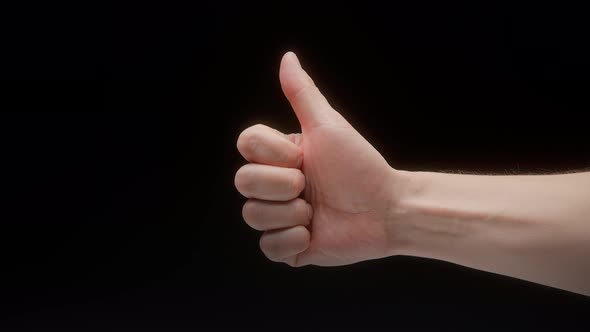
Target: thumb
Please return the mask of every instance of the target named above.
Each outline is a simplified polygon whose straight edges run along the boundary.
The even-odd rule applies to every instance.
[[[331,107],[326,99],[315,85],[312,79],[302,68],[296,55],[292,52],[287,52],[283,57],[281,63],[279,76],[282,89],[294,110],[302,128],[308,128],[331,122],[335,112]]]

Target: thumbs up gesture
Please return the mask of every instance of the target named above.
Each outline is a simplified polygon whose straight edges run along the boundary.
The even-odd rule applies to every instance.
[[[240,135],[237,142],[237,149],[249,163],[240,168],[235,175],[235,185],[238,191],[248,199],[243,208],[243,217],[246,223],[256,230],[263,231],[260,241],[261,250],[272,261],[283,262],[295,267],[311,264],[325,266],[343,265],[393,255],[392,239],[394,235],[388,220],[396,200],[397,185],[403,172],[393,169],[373,146],[362,137],[328,102],[302,67],[294,53],[288,52],[283,57],[280,67],[280,81],[284,94],[289,101],[301,125],[301,133],[283,134],[272,128],[259,124],[245,129]]]

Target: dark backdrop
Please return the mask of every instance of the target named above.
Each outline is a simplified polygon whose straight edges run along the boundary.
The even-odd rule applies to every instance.
[[[1,313],[7,328],[28,330],[69,326],[79,330],[216,330],[220,329],[393,330],[441,329],[494,330],[583,329],[589,325],[589,298],[559,290],[441,262],[411,257],[396,257],[335,268],[308,267],[297,269],[267,261],[258,249],[258,233],[241,221],[241,206],[245,200],[233,188],[234,173],[244,162],[234,146],[239,132],[254,123],[264,123],[286,132],[299,131],[297,121],[279,88],[278,67],[281,55],[294,50],[330,101],[396,168],[410,170],[456,171],[511,174],[579,169],[590,166],[590,144],[586,114],[589,108],[585,18],[581,9],[566,6],[478,4],[415,1],[376,6],[366,3],[321,5],[317,2],[285,2],[262,5],[226,2],[211,3],[108,5],[101,12],[68,7],[22,8],[26,21],[8,20],[2,98],[2,187],[1,256],[2,260]]]

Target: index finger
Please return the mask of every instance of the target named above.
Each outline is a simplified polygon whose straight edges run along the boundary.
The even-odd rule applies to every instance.
[[[281,167],[298,168],[302,165],[303,154],[301,149],[290,139],[285,135],[274,129],[261,124],[257,124],[246,129],[239,136],[237,142],[237,147],[242,156],[250,162],[255,163]]]

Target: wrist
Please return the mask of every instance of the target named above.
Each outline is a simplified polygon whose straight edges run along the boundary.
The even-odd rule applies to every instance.
[[[389,184],[393,188],[390,199],[388,203],[388,209],[385,220],[389,247],[389,255],[409,255],[417,250],[417,239],[414,238],[410,229],[412,227],[411,223],[415,222],[416,211],[412,207],[411,202],[415,201],[420,192],[425,185],[424,179],[417,172],[398,170],[392,168],[392,183]]]
[[[527,206],[528,192],[537,192],[523,183],[523,177],[517,184],[514,177],[506,176],[491,176],[422,172],[397,171],[398,187],[387,220],[392,254],[416,256],[469,264],[472,256],[479,250],[484,256],[487,247],[514,253],[520,249],[522,240],[530,230],[534,220],[543,218],[532,218],[526,215],[530,209],[521,209],[520,206]],[[519,198],[520,202],[509,196],[506,192],[511,192]]]
[[[487,219],[489,216],[477,200],[469,199],[473,192],[466,188],[462,188],[461,182],[466,180],[461,175],[414,171],[402,171],[396,170],[394,175],[396,188],[390,207],[387,219],[391,255],[405,255],[447,260],[454,258],[463,242],[468,241],[470,236],[483,230],[474,227],[474,221]]]

